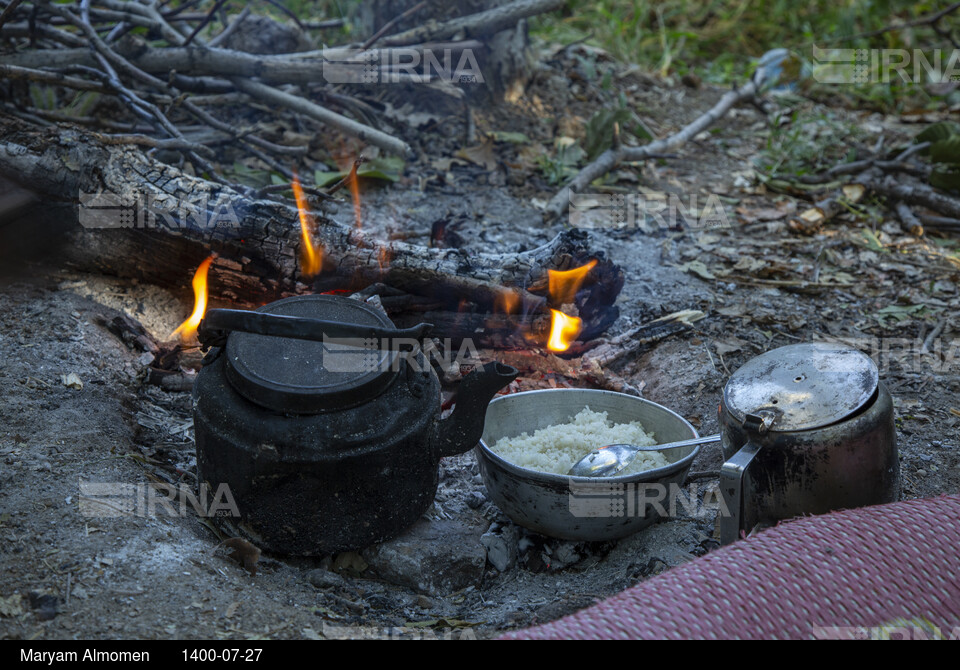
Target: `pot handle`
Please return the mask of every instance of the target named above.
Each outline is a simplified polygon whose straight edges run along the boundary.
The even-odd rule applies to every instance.
[[[422,323],[410,328],[402,329],[373,325],[348,323],[235,309],[212,309],[207,311],[199,326],[198,335],[201,343],[204,347],[224,345],[228,334],[233,331],[324,342],[328,339],[374,339],[378,347],[385,344],[389,347],[400,348],[408,345],[410,340],[422,340],[433,327],[431,323]]]
[[[721,508],[720,529],[720,539],[721,545],[729,544],[739,539],[744,519],[744,504],[743,504],[745,477],[750,466],[761,447],[758,443],[749,441],[721,466],[720,485],[723,503]]]

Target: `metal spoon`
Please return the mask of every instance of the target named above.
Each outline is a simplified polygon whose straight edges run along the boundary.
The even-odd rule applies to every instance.
[[[568,476],[593,477],[603,477],[612,476],[624,470],[640,452],[659,451],[677,448],[701,445],[719,442],[721,438],[720,433],[708,436],[677,442],[642,447],[628,444],[614,444],[601,447],[588,454],[575,463],[568,472]]]

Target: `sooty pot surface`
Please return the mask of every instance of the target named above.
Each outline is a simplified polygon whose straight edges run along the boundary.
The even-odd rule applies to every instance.
[[[356,549],[394,537],[415,521],[429,507],[437,491],[439,458],[470,450],[480,437],[486,405],[495,393],[517,376],[515,369],[493,362],[466,376],[461,384],[456,409],[451,417],[440,422],[440,383],[422,352],[410,353],[368,346],[377,337],[400,333],[384,314],[358,301],[332,296],[304,296],[278,301],[256,311],[273,315],[324,320],[348,319],[360,329],[337,333],[359,335],[359,341],[308,340],[263,334],[256,323],[249,328],[258,332],[232,332],[218,351],[212,351],[195,384],[193,398],[199,476],[213,491],[227,483],[241,518],[217,520],[270,552],[299,555],[320,555]],[[301,325],[289,319],[280,325],[288,334]]]

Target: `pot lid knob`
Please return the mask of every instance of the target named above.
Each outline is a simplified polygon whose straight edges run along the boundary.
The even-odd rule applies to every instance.
[[[839,344],[818,342],[785,346],[760,355],[747,362],[732,375],[724,389],[724,403],[729,413],[742,425],[749,426],[755,417],[764,417],[765,429],[776,432],[809,430],[833,424],[848,418],[870,403],[878,389],[879,371],[871,358],[859,351]]]

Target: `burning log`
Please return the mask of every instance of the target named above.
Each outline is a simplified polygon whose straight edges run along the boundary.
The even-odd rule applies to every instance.
[[[467,253],[452,249],[434,249],[398,242],[380,243],[364,232],[317,215],[315,229],[303,235],[297,209],[284,202],[254,198],[251,192],[199,178],[148,157],[134,147],[100,143],[96,134],[78,130],[38,131],[14,119],[4,119],[0,127],[0,173],[44,196],[47,204],[73,207],[79,198],[79,228],[70,219],[61,221],[64,259],[76,268],[129,277],[162,286],[181,288],[210,252],[217,254],[210,271],[211,300],[249,307],[294,294],[336,289],[358,289],[378,281],[410,294],[434,298],[454,309],[463,300],[477,305],[477,311],[493,314],[507,297],[528,310],[545,304],[550,270],[569,270],[596,261],[580,289],[574,292],[576,306],[593,335],[617,318],[613,304],[624,282],[623,271],[592,246],[587,232],[569,229],[541,247],[515,254]],[[300,260],[305,239],[322,251],[322,270],[315,279],[307,280]]]

